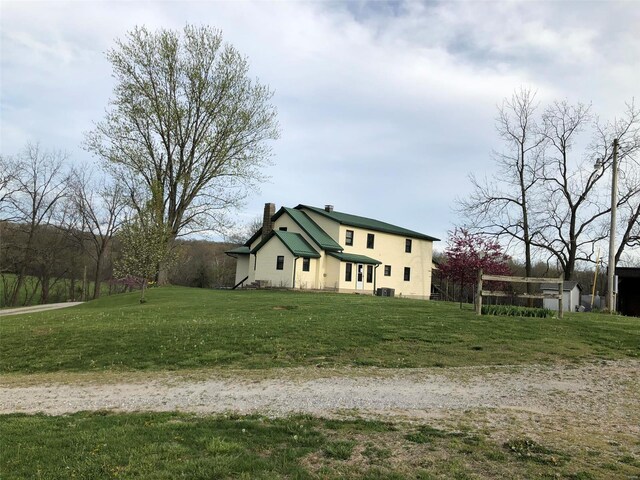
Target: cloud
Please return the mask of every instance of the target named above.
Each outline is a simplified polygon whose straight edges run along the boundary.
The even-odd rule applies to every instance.
[[[491,150],[500,146],[494,127],[496,105],[522,85],[537,89],[540,101],[562,98],[594,103],[594,110],[611,119],[637,91],[640,80],[640,42],[636,30],[640,20],[640,7],[631,2],[308,2],[115,1],[53,2],[3,2],[2,39],[1,153],[16,153],[29,137],[50,147],[69,150],[77,161],[88,161],[88,154],[81,150],[82,134],[104,115],[114,83],[104,52],[136,25],[178,29],[187,23],[206,24],[222,29],[225,39],[248,57],[252,74],[273,88],[283,136],[274,145],[274,165],[266,171],[273,180],[261,187],[262,193],[251,198],[241,215],[253,220],[267,200],[288,205],[333,203],[338,210],[373,216],[442,238],[455,220],[450,208],[456,195],[464,195],[469,186],[465,175],[492,171]]]

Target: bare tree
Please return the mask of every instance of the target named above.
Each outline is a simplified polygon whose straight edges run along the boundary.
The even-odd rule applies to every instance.
[[[72,230],[87,253],[95,263],[93,299],[100,297],[101,288],[103,264],[113,238],[123,220],[123,214],[125,207],[125,200],[123,186],[120,182],[103,175],[96,177],[90,172],[84,172],[75,171],[72,178],[71,195],[69,201],[72,211],[78,215],[71,222],[76,225]]]
[[[239,227],[234,229],[227,232],[224,238],[227,243],[234,244],[238,245],[243,244],[249,240],[262,226],[263,219],[262,216],[259,216],[254,218],[249,222]]]
[[[591,261],[596,243],[607,237],[610,203],[607,199],[610,192],[606,184],[610,177],[613,138],[619,139],[620,178],[617,204],[621,212],[619,247],[615,257],[619,260],[626,247],[637,245],[640,214],[640,168],[635,157],[640,147],[640,113],[631,102],[623,116],[615,122],[602,123],[592,115],[590,106],[565,102],[554,102],[538,117],[534,94],[522,88],[499,108],[497,130],[506,147],[504,151],[494,155],[498,170],[494,181],[480,180],[470,176],[474,189],[469,197],[458,201],[458,208],[473,232],[488,234],[507,241],[525,254],[525,275],[531,276],[533,258],[537,255],[546,256],[547,263],[554,262],[569,280],[573,275],[578,261]],[[594,165],[599,158],[604,167],[594,170]]]
[[[169,229],[168,249],[177,236],[199,230],[216,229],[224,219],[224,213],[237,206],[260,175],[260,170],[268,161],[271,151],[267,141],[279,137],[275,109],[270,103],[272,91],[248,77],[248,61],[231,46],[224,44],[220,32],[211,28],[186,26],[182,32],[161,29],[155,32],[139,27],[129,33],[125,41],[118,40],[106,56],[113,66],[116,83],[111,107],[106,116],[86,138],[87,149],[106,161],[127,186],[129,199],[139,213],[150,202],[162,209],[161,223]],[[167,268],[160,268],[159,283],[166,283]]]
[[[11,220],[10,208],[12,196],[15,194],[17,186],[15,179],[18,168],[18,164],[13,157],[5,156],[0,156],[0,216],[1,214],[0,221],[7,221]]]
[[[631,107],[623,119],[603,127],[591,116],[590,107],[581,104],[569,105],[566,101],[553,103],[543,114],[544,129],[543,133],[548,142],[549,148],[544,168],[542,191],[544,208],[537,213],[541,224],[534,245],[547,252],[556,259],[564,273],[565,279],[571,279],[578,261],[592,261],[594,245],[608,235],[606,217],[611,211],[603,181],[611,165],[613,139],[617,138],[624,147],[619,160],[632,156],[640,145],[637,139],[638,114]],[[579,133],[588,128],[596,133],[581,157],[574,151]],[[629,187],[619,195],[619,205],[628,205],[638,193],[639,185]],[[598,158],[604,159],[605,169],[593,169]]]
[[[532,249],[534,235],[531,214],[532,206],[535,201],[535,187],[540,180],[545,142],[545,137],[539,131],[535,116],[538,105],[535,98],[536,94],[529,89],[522,88],[512,94],[511,99],[505,99],[499,109],[496,124],[497,131],[505,146],[503,151],[494,153],[494,158],[498,168],[497,180],[478,180],[472,173],[470,177],[474,190],[470,197],[458,201],[459,211],[464,215],[473,231],[506,240],[510,243],[515,243],[524,250],[526,276],[531,276],[533,254]],[[527,292],[530,293],[531,284],[527,284]]]
[[[17,256],[14,260],[16,277],[9,300],[9,305],[16,305],[27,274],[27,270],[30,260],[36,257],[36,237],[41,227],[51,225],[55,210],[67,193],[68,175],[65,170],[66,155],[62,152],[44,151],[38,145],[28,144],[20,155],[14,160],[16,165],[15,174],[11,179],[9,183],[13,193],[9,200],[11,210],[19,226],[20,236],[15,245]]]
[[[615,254],[616,265],[620,261],[627,247],[632,248],[640,246],[640,163],[637,158],[640,150],[640,111],[633,101],[627,105],[627,109],[623,117],[612,123],[608,123],[603,126],[598,126],[599,140],[601,144],[613,145],[613,138],[618,139],[619,147],[618,154],[619,168],[618,177],[619,175],[617,198],[618,211],[620,215],[618,219],[618,234],[619,244]],[[602,155],[606,169],[611,167],[612,151],[603,151]]]

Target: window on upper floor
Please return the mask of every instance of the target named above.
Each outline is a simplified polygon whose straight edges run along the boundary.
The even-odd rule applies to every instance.
[[[389,265],[385,265],[384,268],[384,276],[391,276],[391,266]]]
[[[405,242],[405,252],[407,253],[411,253],[412,249],[412,239],[406,239]]]
[[[354,245],[353,244],[354,235],[354,231],[352,230],[346,230],[345,241],[345,245],[350,246]]]
[[[345,281],[347,282],[351,282],[352,280],[352,274],[353,264],[351,263],[346,263],[345,266]]]
[[[372,249],[374,248],[374,245],[375,235],[371,233],[367,234],[367,248]]]
[[[287,231],[287,227],[279,227],[279,231]]]
[[[310,270],[310,258],[308,257],[303,257],[302,270],[302,271],[309,272]]]
[[[284,256],[277,256],[276,269],[277,270],[283,270],[284,268]]]
[[[404,267],[404,281],[410,281],[411,274],[411,270],[410,267]]]

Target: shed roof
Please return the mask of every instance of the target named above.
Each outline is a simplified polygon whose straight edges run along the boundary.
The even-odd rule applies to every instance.
[[[314,207],[301,204],[294,208],[298,210],[307,209],[324,216],[341,224],[357,227],[414,238],[432,241],[439,241],[439,239],[424,234],[400,227],[384,222],[365,217],[358,216],[336,211],[328,211],[322,208]]]
[[[579,290],[583,291],[582,290],[582,286],[578,282],[574,281],[563,281],[563,291],[570,291],[577,286]],[[552,290],[557,291],[558,287],[558,284],[552,283],[546,284],[548,283],[544,283],[540,285],[541,290]]]

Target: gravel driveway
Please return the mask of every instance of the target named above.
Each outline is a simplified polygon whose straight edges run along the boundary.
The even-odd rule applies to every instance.
[[[410,418],[436,417],[443,414],[478,409],[485,409],[545,415],[568,414],[588,421],[596,418],[624,424],[640,432],[640,360],[624,360],[582,365],[529,366],[394,370],[360,369],[328,371],[321,369],[300,369],[259,372],[240,372],[236,375],[223,371],[175,372],[54,376],[0,376],[0,413],[18,412],[60,414],[89,410],[140,411],[176,411],[210,413],[234,411],[240,413],[263,413],[276,416],[299,412],[317,415],[332,415],[351,410],[364,415]]]

